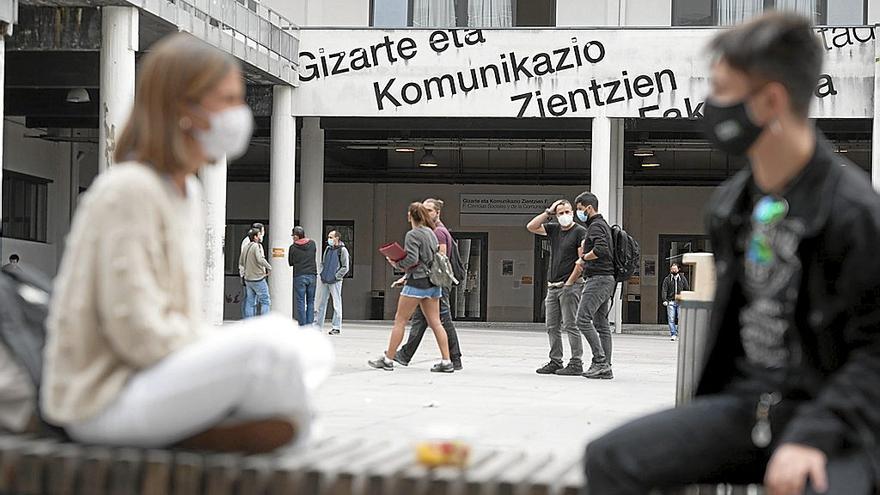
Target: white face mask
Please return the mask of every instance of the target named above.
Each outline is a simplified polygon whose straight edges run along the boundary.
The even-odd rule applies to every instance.
[[[196,130],[194,134],[201,145],[204,153],[209,160],[216,161],[220,159],[225,155],[228,160],[233,160],[243,155],[247,149],[253,129],[253,117],[250,108],[246,105],[239,105],[209,115],[210,128],[206,130]]]
[[[573,224],[574,220],[573,219],[573,215],[571,214],[565,214],[558,217],[559,224],[563,227],[567,227]]]

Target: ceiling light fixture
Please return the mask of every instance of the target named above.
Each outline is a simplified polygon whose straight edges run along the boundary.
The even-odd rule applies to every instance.
[[[69,90],[66,97],[66,101],[70,103],[87,103],[91,101],[90,96],[87,90],[83,88],[76,88]]]
[[[653,151],[649,150],[635,150],[633,154],[633,156],[638,157],[649,157],[654,156],[654,155]]]
[[[437,160],[430,149],[425,149],[424,155],[419,162],[419,167],[432,168],[437,167],[439,164]]]
[[[394,149],[396,152],[405,153],[411,153],[416,151],[415,148],[407,147],[398,147]]]
[[[642,159],[641,163],[641,167],[644,168],[657,168],[661,166],[661,164],[656,160],[651,158],[647,158],[647,157]]]

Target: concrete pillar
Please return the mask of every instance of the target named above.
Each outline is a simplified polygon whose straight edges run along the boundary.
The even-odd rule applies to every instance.
[[[872,119],[871,150],[871,182],[876,190],[880,192],[880,63],[874,63],[874,118]],[[874,40],[874,60],[880,60],[880,40]],[[880,27],[875,26],[874,31],[880,36]],[[880,10],[880,5],[877,9]]]
[[[4,124],[5,119],[2,118],[4,114],[5,73],[5,30],[0,24],[0,218],[2,218],[2,184],[3,170],[5,163],[3,156]]]
[[[292,241],[291,232],[294,226],[295,210],[295,182],[296,122],[292,107],[293,87],[278,85],[273,89],[273,108],[271,124],[270,174],[269,249],[268,257],[273,270],[269,279],[270,293],[272,300],[272,310],[291,318],[293,317],[293,291],[292,268],[288,265],[287,251]]]
[[[205,213],[205,271],[203,283],[202,308],[204,321],[214,325],[221,325],[224,319],[225,293],[225,263],[224,254],[226,219],[227,163],[224,157],[216,163],[204,166],[199,174],[203,188],[203,206]]]
[[[592,123],[591,170],[590,190],[599,198],[599,210],[610,225],[622,224],[623,220],[622,210],[623,166],[623,146],[624,142],[623,119],[603,117],[594,117]],[[621,288],[618,288],[612,307],[611,321],[615,323],[615,332],[619,333],[621,329],[622,315],[622,305],[620,301]]]
[[[301,146],[301,183],[302,199],[300,203],[301,209],[301,222],[308,237],[315,239],[319,246],[317,253],[319,260],[326,245],[325,240],[326,232],[323,231],[324,211],[324,132],[320,125],[320,119],[316,117],[303,118]]]
[[[134,99],[135,87],[135,53],[138,48],[138,9],[133,7],[105,6],[102,10],[102,44],[100,54],[100,69],[101,75],[99,119],[99,172],[105,171],[112,162],[112,157],[116,147],[116,141],[130,113]]]
[[[373,240],[372,245],[378,246],[390,241],[387,238],[387,192],[388,186],[385,184],[373,184],[373,196],[372,209],[373,229],[372,234]],[[372,288],[375,290],[385,290],[385,301],[386,308],[391,300],[389,287],[392,282],[386,278],[390,272],[390,268],[386,261],[377,250],[373,250],[372,275]],[[383,308],[382,320],[386,312]]]

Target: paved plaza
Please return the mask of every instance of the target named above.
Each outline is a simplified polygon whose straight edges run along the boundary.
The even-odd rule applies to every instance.
[[[674,400],[676,351],[678,344],[667,337],[636,335],[614,335],[614,380],[589,380],[582,377],[541,376],[534,371],[547,361],[548,344],[545,332],[459,327],[465,370],[451,374],[430,373],[428,368],[439,359],[439,352],[430,331],[409,367],[396,366],[395,372],[389,372],[368,368],[366,361],[379,355],[387,345],[391,325],[359,324],[345,326],[342,334],[333,338],[337,354],[336,369],[321,391],[317,405],[321,422],[321,435],[409,441],[434,435],[457,434],[483,447],[551,450],[561,452],[581,452],[587,441],[623,422],[646,413],[673,406]]]

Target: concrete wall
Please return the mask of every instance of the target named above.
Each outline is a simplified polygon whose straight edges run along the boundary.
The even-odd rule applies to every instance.
[[[880,0],[868,0],[868,24],[880,23]]]
[[[26,129],[19,119],[5,119],[3,130],[4,141],[2,162],[4,170],[14,171],[52,181],[48,186],[48,198],[47,243],[2,238],[0,253],[0,259],[4,265],[10,254],[18,253],[23,262],[31,265],[52,276],[56,273],[63,251],[63,239],[69,229],[70,207],[70,173],[71,145],[67,143],[54,143],[38,139],[26,138],[25,135],[36,135],[39,131]]]
[[[630,26],[671,26],[672,22],[672,0],[626,0],[625,11],[625,25]]]
[[[608,2],[605,0],[557,0],[557,27],[585,26],[602,26],[607,24]]]
[[[369,27],[370,5],[369,0],[263,0],[263,3],[300,26],[328,26],[351,27]]]

